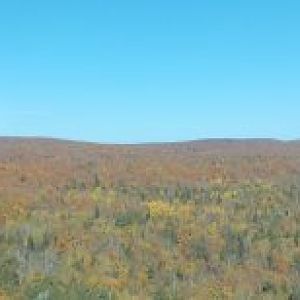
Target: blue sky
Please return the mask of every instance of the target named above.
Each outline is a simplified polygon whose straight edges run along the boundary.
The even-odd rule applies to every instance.
[[[299,138],[300,126],[300,1],[255,0],[249,1],[216,0],[198,1],[156,0],[117,1],[39,0],[9,0],[0,2],[0,135],[51,136],[55,137],[103,142],[128,142],[167,141],[217,137],[272,137],[286,139]]]

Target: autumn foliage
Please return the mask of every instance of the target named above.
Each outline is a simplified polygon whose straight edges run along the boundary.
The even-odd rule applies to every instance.
[[[300,207],[300,144],[258,140],[250,141],[212,141],[153,145],[121,146],[87,144],[50,140],[2,139],[0,143],[0,299],[201,299],[300,299]]]

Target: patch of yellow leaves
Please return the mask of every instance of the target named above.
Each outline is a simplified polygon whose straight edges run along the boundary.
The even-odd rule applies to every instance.
[[[151,201],[148,203],[148,207],[150,215],[151,218],[164,217],[170,217],[175,215],[175,211],[171,204],[159,200],[157,201]]]

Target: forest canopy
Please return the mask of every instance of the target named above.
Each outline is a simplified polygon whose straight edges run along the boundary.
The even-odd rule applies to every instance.
[[[40,139],[0,139],[0,299],[300,299],[300,208],[300,143],[268,140],[220,140],[179,143],[139,145],[104,145]]]

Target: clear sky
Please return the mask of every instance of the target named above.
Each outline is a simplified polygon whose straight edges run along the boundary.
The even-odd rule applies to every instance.
[[[0,3],[0,135],[13,135],[46,136],[103,142],[119,142],[169,141],[215,137],[272,137],[286,139],[300,138],[300,0],[283,0],[235,0],[205,0],[146,0],[84,0],[7,0]]]

